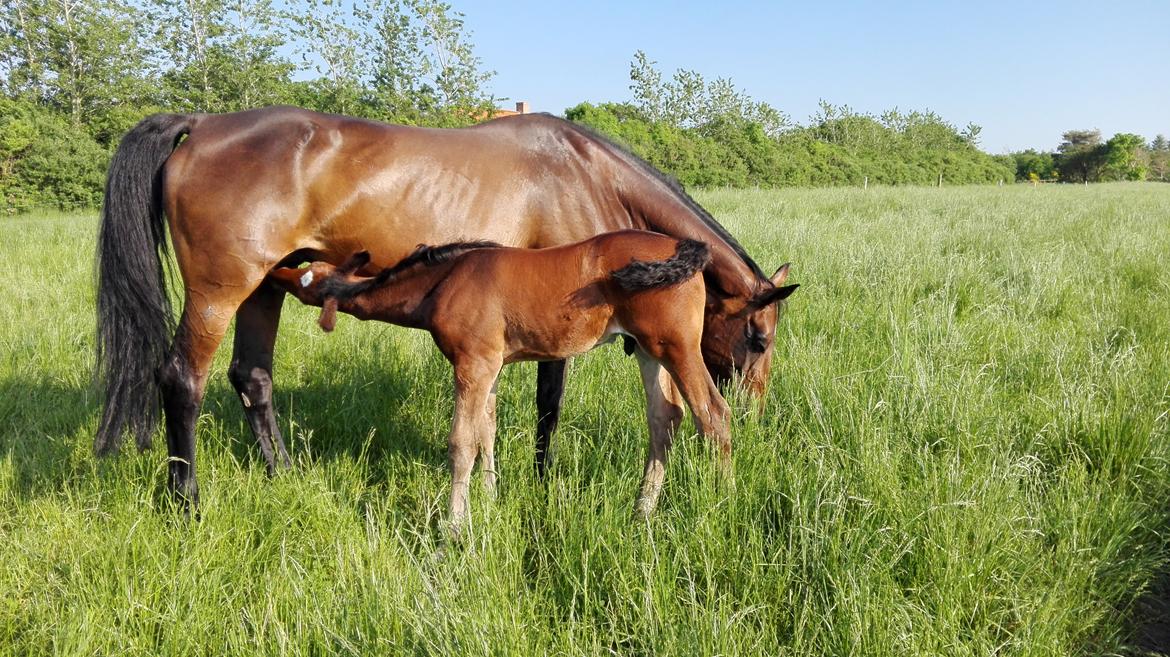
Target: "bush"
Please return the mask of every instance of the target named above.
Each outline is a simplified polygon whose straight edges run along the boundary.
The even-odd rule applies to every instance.
[[[110,151],[102,147],[85,130],[72,127],[64,117],[27,100],[0,99],[0,207],[9,214],[28,210],[35,207],[54,208],[66,211],[97,208],[101,202],[106,168],[110,157]]]
[[[910,122],[903,131],[888,127],[869,117],[853,115],[843,118],[827,119],[809,127],[792,130],[772,139],[759,124],[732,117],[720,118],[694,128],[684,128],[664,122],[652,121],[630,104],[581,104],[567,110],[566,117],[605,134],[649,163],[676,177],[683,185],[703,187],[722,186],[742,187],[821,186],[862,185],[866,178],[874,184],[901,185],[935,185],[941,173],[945,184],[993,183],[1015,178],[1014,163],[980,152],[949,125],[931,117]]]

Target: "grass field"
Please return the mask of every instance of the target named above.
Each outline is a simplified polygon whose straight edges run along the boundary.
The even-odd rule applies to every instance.
[[[630,520],[647,441],[636,364],[614,346],[574,361],[550,479],[543,485],[532,474],[535,366],[506,368],[500,387],[500,497],[492,503],[473,486],[473,523],[467,542],[435,560],[448,483],[444,440],[451,409],[449,370],[425,334],[343,318],[331,336],[315,328],[316,311],[287,302],[276,359],[278,414],[296,461],[296,470],[269,480],[225,375],[229,349],[221,349],[198,429],[203,520],[186,524],[169,511],[163,494],[165,449],[97,461],[90,452],[99,405],[92,387],[94,217],[24,217],[0,221],[0,654],[127,655],[321,654],[1042,655],[1140,653],[1151,618],[1149,596],[1170,574],[1170,185],[704,192],[696,195],[770,271],[788,259],[800,284],[778,331],[775,377],[762,415],[739,399],[733,430],[736,489],[719,488],[711,455],[693,434],[677,440],[659,512],[647,525]]]

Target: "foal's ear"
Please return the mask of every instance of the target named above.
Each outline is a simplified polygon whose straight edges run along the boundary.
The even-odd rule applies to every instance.
[[[342,265],[338,269],[338,273],[345,274],[352,274],[362,267],[369,263],[370,259],[370,255],[368,251],[363,250],[355,253]]]
[[[799,284],[787,285],[789,286],[776,287],[760,293],[755,296],[750,304],[756,308],[764,308],[785,299],[793,293],[799,286]]]
[[[296,281],[303,275],[303,270],[285,267],[277,267],[269,272],[269,277],[280,286],[287,290],[296,289]]]

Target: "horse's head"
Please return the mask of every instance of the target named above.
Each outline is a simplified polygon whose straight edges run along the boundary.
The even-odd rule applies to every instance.
[[[271,271],[269,277],[273,282],[305,304],[322,307],[319,323],[324,330],[332,331],[335,325],[338,300],[331,292],[339,282],[352,282],[355,272],[370,262],[369,252],[361,251],[351,256],[344,264],[337,266],[321,261],[310,262],[307,267],[297,268],[280,267]]]
[[[749,297],[724,297],[710,293],[702,341],[703,356],[712,377],[719,386],[729,381],[737,374],[741,375],[747,390],[758,398],[763,398],[770,370],[779,306],[799,285],[783,285],[789,273],[789,264],[785,264],[769,279],[762,281],[757,291]]]

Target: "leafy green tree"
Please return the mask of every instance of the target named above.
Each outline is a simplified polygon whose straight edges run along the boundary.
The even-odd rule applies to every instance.
[[[649,59],[645,52],[637,50],[630,68],[630,75],[631,83],[629,88],[633,92],[635,104],[649,121],[661,121],[665,116],[665,93],[661,72],[655,68],[656,62]]]
[[[1060,178],[1065,181],[1086,183],[1098,181],[1105,159],[1105,150],[1098,130],[1072,130],[1062,134],[1063,141],[1058,148],[1056,164]]]
[[[142,69],[145,52],[137,26],[142,15],[135,6],[116,0],[51,0],[42,4],[24,0],[9,0],[0,11],[0,24],[4,27],[0,41],[0,57],[5,72],[4,87],[9,96],[31,98],[57,108],[67,114],[72,125],[81,129],[104,125],[119,106],[147,104],[152,96],[153,81],[149,72]]]
[[[491,114],[497,100],[487,90],[487,85],[495,73],[482,67],[482,61],[475,54],[462,14],[452,9],[451,5],[433,0],[372,0],[362,10],[373,31],[370,51],[373,55],[372,88],[373,99],[383,117],[409,123],[425,123],[435,125],[464,125]]]
[[[299,100],[307,107],[321,111],[349,114],[368,114],[364,101],[366,93],[365,82],[370,76],[370,66],[366,55],[371,45],[371,36],[360,7],[353,7],[331,0],[296,0],[287,15],[292,24],[291,31],[303,69],[315,71],[320,77],[300,87]]]
[[[288,88],[294,67],[279,51],[289,40],[288,28],[269,0],[151,0],[151,19],[155,26],[154,41],[160,61],[164,90],[162,101],[171,110],[211,112],[235,111],[280,102],[288,95]]]
[[[64,210],[75,210],[96,207],[100,201],[109,152],[91,138],[85,131],[76,129],[65,112],[28,100],[0,99],[0,209],[8,213],[27,210],[34,207],[52,207]]]
[[[1165,181],[1170,180],[1170,144],[1164,135],[1158,134],[1149,146],[1149,180]]]
[[[826,106],[828,118],[806,128],[790,129],[777,138],[769,136],[760,124],[732,117],[714,120],[698,128],[680,128],[665,120],[653,121],[634,104],[605,104],[596,106],[583,103],[566,111],[566,117],[605,133],[647,161],[678,178],[685,185],[713,186],[860,185],[867,176],[875,184],[934,184],[941,170],[952,183],[992,183],[1014,177],[1014,163],[1003,163],[969,145],[952,129],[926,148],[893,132],[871,117],[855,114],[850,110]],[[904,122],[905,126],[918,125],[920,118]]]
[[[758,124],[768,136],[776,137],[791,126],[787,116],[766,103],[755,101],[742,91],[736,88],[729,78],[718,78],[709,83],[696,71],[678,69],[669,81],[664,82],[662,74],[644,52],[640,50],[635,53],[630,69],[630,89],[633,93],[635,106],[652,122],[663,121],[677,128],[700,129],[711,123]]]
[[[234,109],[246,109],[283,102],[288,93],[288,88],[295,65],[280,53],[289,41],[289,27],[274,7],[271,0],[227,0],[222,18],[223,30],[221,40],[214,45],[218,55],[229,63],[218,83],[225,105]]]
[[[1115,135],[1105,144],[1101,177],[1106,180],[1119,180],[1138,181],[1146,179],[1149,159],[1145,147],[1145,141],[1141,136],[1130,133],[1120,133]]]
[[[1055,162],[1052,153],[1038,152],[1032,149],[1012,154],[1013,162],[1016,169],[1016,181],[1030,181],[1051,180],[1055,179],[1057,174]]]

